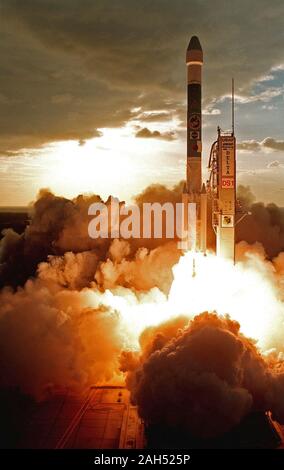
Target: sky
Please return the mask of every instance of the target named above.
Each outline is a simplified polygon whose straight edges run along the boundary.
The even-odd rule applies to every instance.
[[[198,35],[204,51],[203,82],[203,157],[204,179],[210,147],[216,137],[217,124],[224,130],[230,128],[230,99],[231,77],[235,79],[238,184],[249,185],[259,200],[284,206],[284,5],[283,0],[257,0],[247,1],[197,0],[51,0],[0,0],[0,206],[25,205],[34,200],[40,188],[47,187],[57,194],[72,197],[82,193],[96,193],[106,197],[111,194],[127,200],[151,183],[173,185],[184,178],[186,153],[186,79],[185,52],[191,35]]]

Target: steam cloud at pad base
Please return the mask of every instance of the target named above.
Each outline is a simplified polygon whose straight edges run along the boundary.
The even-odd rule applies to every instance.
[[[176,241],[161,240],[91,240],[87,235],[88,216],[86,206],[98,196],[82,197],[71,200],[55,196],[44,190],[35,203],[31,220],[21,236],[11,229],[6,231],[1,241],[1,280],[3,287],[0,297],[1,390],[17,389],[41,401],[63,387],[83,393],[89,386],[107,384],[126,384],[142,418],[153,426],[183,427],[195,437],[210,438],[228,431],[253,410],[269,411],[280,423],[284,422],[284,390],[283,347],[284,329],[283,284],[284,262],[283,252],[279,251],[268,257],[263,244],[240,241],[237,246],[237,261],[236,266],[211,254],[180,253]],[[273,219],[268,206],[248,203],[252,212],[251,223],[256,230],[264,212],[267,216],[267,231],[271,230],[270,221],[283,225],[281,209],[273,208]],[[156,197],[161,191],[161,187],[151,187],[138,198]],[[164,200],[175,200],[177,188],[172,191],[162,187]],[[16,266],[20,263],[26,276],[19,280]],[[191,276],[194,256],[196,275]],[[250,226],[248,232],[251,238],[253,234]],[[274,217],[278,210],[279,221]]]
[[[193,319],[188,326],[181,328],[180,320],[168,322],[158,327],[146,330],[141,338],[142,353],[138,354],[125,353],[122,358],[123,370],[128,370],[127,382],[142,417],[149,426],[175,430],[199,438],[211,438],[228,431],[237,424],[251,411],[271,410],[274,418],[282,422],[284,417],[283,397],[284,375],[276,361],[269,361],[263,358],[253,342],[240,333],[238,323],[226,317],[221,317],[215,314],[204,312]]]

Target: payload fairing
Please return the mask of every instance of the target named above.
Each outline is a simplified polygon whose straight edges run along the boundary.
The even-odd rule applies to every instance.
[[[195,204],[195,244],[189,243],[190,224],[188,215],[189,211],[185,210],[184,228],[188,241],[185,245],[186,249],[191,248],[206,253],[208,247],[207,238],[208,229],[212,226],[216,236],[216,255],[234,261],[235,253],[236,197],[236,143],[233,127],[231,132],[222,132],[218,127],[218,137],[212,146],[209,161],[210,176],[206,183],[202,183],[202,77],[203,53],[198,37],[194,35],[190,40],[186,55],[187,75],[187,160],[186,181],[183,193],[183,202],[186,207],[191,203]]]

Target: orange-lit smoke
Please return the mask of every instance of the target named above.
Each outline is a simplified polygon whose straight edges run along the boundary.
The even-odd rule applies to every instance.
[[[263,358],[252,341],[248,339],[240,333],[238,323],[227,318],[205,312],[194,317],[187,326],[183,326],[183,320],[172,321],[155,328],[148,329],[141,338],[141,354],[123,353],[121,360],[121,366],[124,371],[128,371],[127,382],[140,414],[148,426],[157,426],[165,431],[171,429],[200,438],[212,438],[224,433],[236,425],[251,411],[270,410],[275,419],[284,422],[284,371],[280,369],[279,365]]]
[[[271,261],[267,260],[261,244],[249,245],[243,241],[237,246],[238,263],[233,266],[213,256],[194,255],[196,276],[192,277],[193,253],[188,253],[181,257],[175,242],[148,243],[148,248],[141,246],[141,241],[105,240],[89,240],[87,233],[88,222],[87,207],[99,196],[79,197],[71,201],[44,191],[35,205],[33,218],[25,233],[19,236],[10,230],[2,240],[0,248],[2,282],[8,286],[0,294],[0,328],[1,386],[19,386],[22,390],[38,395],[46,388],[65,386],[83,388],[92,384],[125,380],[120,368],[120,356],[123,351],[139,353],[141,347],[139,338],[145,329],[157,326],[166,321],[177,321],[183,315],[183,326],[196,315],[204,311],[215,311],[221,316],[227,314],[240,323],[240,332],[255,339],[263,354],[281,366],[284,333],[283,320],[283,291],[284,257],[282,252]],[[140,196],[139,202],[143,202],[143,197],[153,199],[162,194],[160,203],[172,196],[162,188],[153,188]],[[21,285],[14,291],[9,285]],[[19,277],[19,265],[23,269]]]

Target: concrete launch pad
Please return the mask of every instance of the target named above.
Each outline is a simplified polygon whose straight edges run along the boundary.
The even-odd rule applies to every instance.
[[[143,424],[137,413],[137,408],[129,403],[129,391],[123,386],[93,386],[85,396],[77,395],[66,392],[59,392],[51,399],[37,405],[27,425],[24,437],[20,443],[19,448],[45,448],[50,449],[55,448],[59,449],[68,448],[82,449],[86,448],[101,449],[132,449],[144,447],[144,429]]]
[[[31,413],[23,433],[23,437],[17,448],[48,449],[62,449],[66,448],[77,449],[138,449],[146,447],[151,448],[211,448],[247,448],[251,449],[272,448],[283,448],[283,427],[271,420],[269,414],[261,412],[248,415],[242,422],[227,434],[217,439],[201,440],[194,438],[182,430],[170,429],[144,428],[144,424],[139,417],[135,406],[131,405],[129,392],[124,386],[101,386],[91,388],[85,396],[79,395],[66,391],[60,391],[48,400],[37,404]]]

